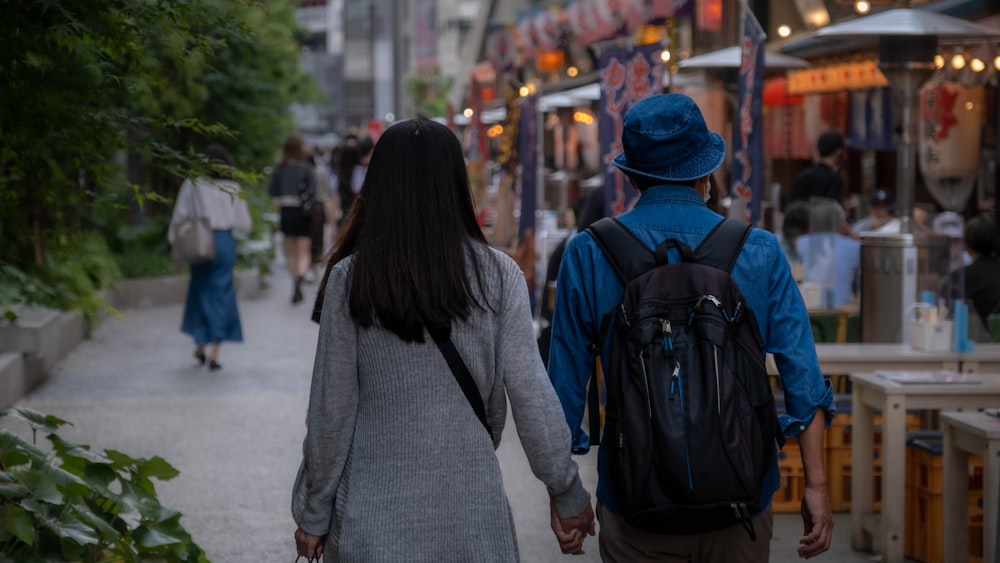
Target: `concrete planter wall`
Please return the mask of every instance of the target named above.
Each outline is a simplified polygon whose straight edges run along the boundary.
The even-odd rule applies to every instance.
[[[86,324],[81,314],[15,305],[12,309],[17,315],[17,321],[12,323],[0,320],[0,407],[9,406],[42,382],[56,364],[65,357],[86,337]],[[121,310],[145,308],[184,303],[190,276],[182,275],[121,280],[114,288],[101,294],[109,305]],[[256,270],[236,271],[235,278],[238,300],[254,299],[260,296],[262,287],[261,274]],[[108,315],[100,314],[98,323]]]
[[[110,304],[119,309],[139,309],[184,303],[189,283],[189,274],[180,275],[140,278],[121,280],[116,284]],[[234,276],[238,299],[256,299],[261,293],[261,276],[259,270],[242,270],[236,272]]]

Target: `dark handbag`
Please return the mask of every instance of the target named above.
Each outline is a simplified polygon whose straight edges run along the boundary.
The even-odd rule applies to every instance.
[[[212,260],[215,254],[214,241],[214,234],[209,219],[200,212],[198,202],[199,198],[196,192],[198,188],[197,183],[192,183],[190,193],[193,200],[192,213],[174,226],[174,235],[171,250],[171,260],[176,263],[185,264],[192,264]]]
[[[432,329],[428,327],[429,332],[446,360],[453,375],[488,434],[492,439],[492,429],[486,418],[485,407],[481,397],[469,371],[449,336],[450,329]]]

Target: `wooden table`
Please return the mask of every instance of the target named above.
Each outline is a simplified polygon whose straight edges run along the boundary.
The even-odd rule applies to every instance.
[[[872,373],[852,373],[852,418],[853,430],[851,483],[852,487],[851,521],[852,529],[852,546],[855,551],[871,551],[873,534],[880,534],[884,563],[900,563],[904,562],[905,468],[906,414],[909,409],[950,410],[968,411],[1000,405],[1000,374],[992,377],[984,376],[981,385],[935,384],[900,384]],[[873,415],[877,407],[882,413],[882,494],[881,518],[871,512],[873,500]]]
[[[823,374],[848,374],[881,370],[959,370],[961,366],[962,356],[970,356],[982,353],[988,356],[990,352],[984,349],[981,353],[979,345],[972,354],[961,355],[954,352],[927,352],[913,349],[909,344],[856,343],[847,344],[821,343],[815,346],[821,370]],[[769,354],[767,365],[769,375],[778,375],[776,366]],[[990,371],[1000,372],[1000,356],[997,356],[997,369]]]
[[[976,343],[972,352],[959,354],[959,358],[961,363],[961,371],[972,373],[980,372],[989,373],[1000,373],[1000,343]]]
[[[943,561],[967,561],[969,553],[968,512],[968,455],[973,454],[983,457],[983,562],[996,561],[997,550],[998,496],[1000,490],[1000,418],[980,412],[946,412],[939,413],[944,437],[943,452],[943,469],[944,473],[943,496]]]

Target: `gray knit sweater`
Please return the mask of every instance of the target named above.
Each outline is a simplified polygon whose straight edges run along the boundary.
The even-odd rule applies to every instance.
[[[326,535],[325,562],[509,562],[519,560],[514,528],[495,451],[505,424],[508,397],[516,427],[533,472],[555,497],[557,513],[563,517],[578,515],[590,501],[570,454],[570,435],[558,400],[541,362],[533,332],[525,279],[512,259],[484,245],[478,252],[497,266],[485,269],[487,289],[496,312],[475,309],[469,321],[452,327],[452,340],[474,378],[485,403],[494,436],[489,437],[453,377],[441,352],[428,336],[425,344],[407,343],[382,328],[361,329],[352,322],[346,302],[349,259],[333,268],[327,287],[310,396],[303,461],[293,490],[292,511],[296,524],[312,535]]]

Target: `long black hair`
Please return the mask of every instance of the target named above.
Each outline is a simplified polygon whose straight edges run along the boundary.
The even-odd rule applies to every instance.
[[[350,315],[361,326],[368,327],[377,323],[406,341],[423,342],[423,327],[444,329],[457,319],[466,320],[474,308],[492,309],[486,298],[483,274],[487,253],[473,251],[476,245],[488,245],[475,219],[474,206],[460,142],[448,128],[424,117],[396,123],[382,134],[375,146],[363,186],[339,234],[319,292],[322,297],[331,268],[349,256],[353,258],[348,276]]]

